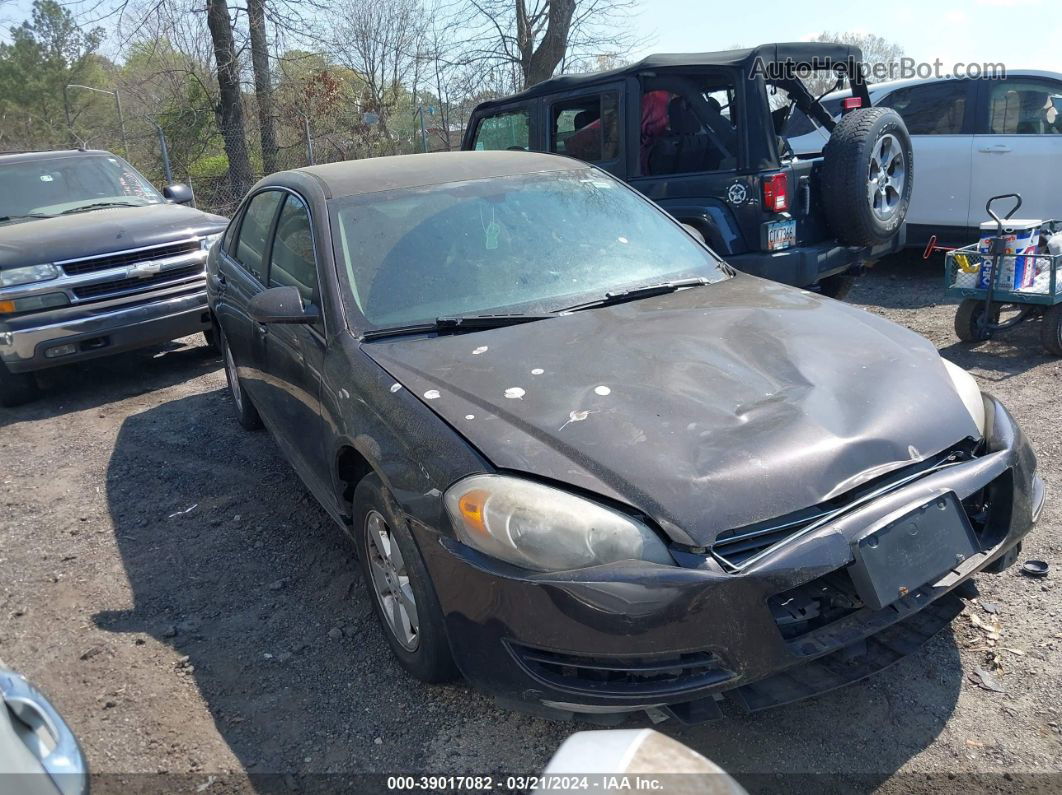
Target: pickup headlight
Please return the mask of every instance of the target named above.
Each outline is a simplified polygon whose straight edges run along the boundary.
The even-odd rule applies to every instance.
[[[978,429],[983,438],[985,428],[985,411],[981,392],[975,380],[968,372],[947,360],[942,358],[945,367],[952,381],[954,387]]]
[[[0,287],[7,287],[50,280],[56,278],[59,274],[59,270],[54,264],[46,263],[29,266],[0,270]]]
[[[475,475],[457,482],[445,493],[444,500],[459,540],[483,553],[515,565],[539,571],[561,571],[625,560],[642,560],[665,564],[674,564],[665,545],[650,528],[613,509],[542,484],[503,475]]]
[[[224,232],[204,236],[200,239],[202,251],[203,250],[208,252],[212,245],[223,236]]]

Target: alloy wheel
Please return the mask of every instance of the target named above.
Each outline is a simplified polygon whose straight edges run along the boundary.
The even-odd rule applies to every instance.
[[[408,651],[415,651],[419,644],[419,621],[415,597],[411,586],[408,568],[397,541],[382,514],[375,510],[370,510],[365,521],[366,548],[374,593],[390,629],[401,646]]]
[[[874,215],[882,220],[890,220],[898,211],[901,205],[907,178],[907,170],[906,157],[898,140],[893,134],[886,134],[877,141],[872,152],[867,187],[868,198]]]

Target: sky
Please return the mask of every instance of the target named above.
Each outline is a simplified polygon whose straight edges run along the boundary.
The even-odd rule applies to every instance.
[[[702,52],[771,42],[806,40],[824,31],[848,31],[874,34],[900,45],[908,56],[923,61],[943,60],[946,74],[956,62],[1002,62],[1009,69],[1039,69],[1062,72],[1062,13],[1057,0],[814,0],[803,2],[765,0],[642,0],[638,28],[655,34],[654,40],[640,52]]]
[[[636,55],[654,52],[702,52],[771,42],[807,40],[823,31],[870,32],[900,45],[909,57],[928,62],[941,59],[946,74],[956,62],[1001,62],[1009,69],[1040,69],[1062,72],[1062,18],[1057,0],[835,0],[640,0],[634,27],[650,41]],[[0,29],[6,34],[6,27],[28,16],[33,0],[0,0]]]

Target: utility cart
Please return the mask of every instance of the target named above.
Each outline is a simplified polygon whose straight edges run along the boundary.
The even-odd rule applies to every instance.
[[[1062,222],[1056,220],[1035,222],[1011,220],[1022,204],[1019,194],[1006,194],[989,199],[986,209],[996,225],[995,235],[984,235],[979,243],[946,252],[946,285],[948,294],[962,299],[955,316],[955,333],[961,341],[970,342],[990,339],[995,333],[1014,327],[1028,320],[1039,320],[1041,324],[1041,340],[1045,349],[1053,355],[1062,356],[1062,253],[1052,253],[1043,242],[1062,233]],[[996,201],[1015,199],[1014,206],[1001,218],[992,207]],[[1001,321],[1003,309],[1016,310],[1014,314]]]

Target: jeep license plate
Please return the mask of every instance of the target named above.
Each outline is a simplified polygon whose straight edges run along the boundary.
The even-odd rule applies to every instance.
[[[787,220],[771,222],[767,224],[767,251],[775,251],[785,249],[796,245],[796,222],[793,218]]]

